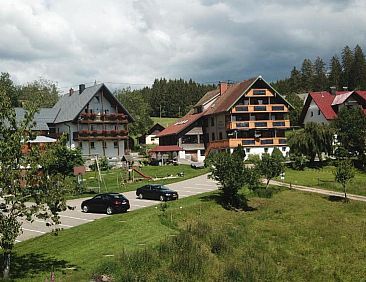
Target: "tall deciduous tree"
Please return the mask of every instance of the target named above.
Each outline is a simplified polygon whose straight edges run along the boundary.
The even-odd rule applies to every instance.
[[[266,188],[268,187],[270,180],[274,178],[279,176],[280,174],[284,172],[284,167],[283,160],[277,155],[272,156],[268,154],[263,154],[261,158],[261,160],[256,166],[257,169],[261,175],[265,177],[267,181],[266,184]]]
[[[42,151],[37,147],[33,146],[28,154],[22,154],[22,146],[29,140],[35,108],[31,107],[22,121],[16,121],[15,110],[12,108],[10,99],[4,92],[0,91],[0,184],[0,197],[4,199],[7,206],[7,212],[0,210],[0,246],[3,251],[3,278],[8,279],[10,272],[10,260],[12,251],[17,237],[21,231],[21,222],[25,220],[32,221],[36,217],[43,219],[49,219],[56,224],[59,223],[59,212],[66,209],[66,203],[65,196],[70,187],[63,177],[58,174],[50,174],[42,170],[44,165],[42,161]],[[28,201],[32,201],[32,203],[25,203]]]
[[[222,201],[225,207],[230,209],[235,208],[247,208],[247,202],[246,198],[238,193],[240,188],[242,188],[247,182],[247,171],[244,166],[243,162],[242,153],[235,153],[231,154],[228,152],[220,152],[209,157],[206,162],[209,165],[211,174],[210,175],[211,178],[219,182],[219,187],[221,194]]]
[[[116,98],[123,104],[132,116],[134,118],[134,122],[129,126],[130,133],[134,136],[142,135],[148,131],[153,124],[153,122],[149,115],[150,107],[148,103],[144,98],[140,91],[133,91],[129,88],[125,88],[121,89],[115,91]]]
[[[353,155],[357,155],[360,159],[364,159],[364,155],[366,151],[366,117],[361,109],[357,108],[342,108],[338,114],[337,118],[334,120],[333,125],[336,131],[338,140],[345,149]]]
[[[321,161],[322,153],[330,155],[333,153],[333,131],[331,127],[327,125],[319,124],[310,122],[305,125],[304,129],[299,130],[290,135],[288,139],[288,143],[290,147],[292,154],[299,155],[303,155],[309,158],[310,162],[314,162],[316,155]]]
[[[354,179],[355,173],[354,168],[350,160],[339,160],[337,164],[334,172],[335,178],[336,181],[341,184],[344,192],[345,201],[347,201],[347,184],[352,181],[353,177]]]
[[[42,79],[37,80],[22,86],[21,88],[19,100],[23,102],[28,101],[36,103],[38,107],[53,107],[57,102],[59,98],[59,93],[56,84],[48,80]]]
[[[15,85],[13,81],[11,79],[9,73],[1,73],[0,76],[0,91],[1,91],[10,99],[12,108],[13,107],[15,107],[19,106],[19,101],[18,101],[20,89],[19,86]]]

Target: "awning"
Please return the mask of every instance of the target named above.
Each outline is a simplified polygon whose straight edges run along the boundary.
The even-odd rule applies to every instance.
[[[32,143],[52,143],[57,141],[58,140],[49,137],[43,136],[37,136],[34,140],[30,140],[27,142]]]

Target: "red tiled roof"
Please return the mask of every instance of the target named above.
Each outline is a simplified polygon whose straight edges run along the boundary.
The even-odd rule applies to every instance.
[[[182,151],[184,150],[180,147],[176,145],[170,145],[166,146],[157,146],[151,150],[149,151],[152,152],[173,152]]]
[[[333,101],[335,96],[326,91],[321,91],[323,92],[313,92],[309,93],[309,95],[314,101],[327,120],[333,119],[337,116],[331,105]]]
[[[173,124],[169,126],[159,133],[156,137],[160,137],[170,135],[177,134],[179,133],[203,116],[203,112],[195,114],[189,113],[185,116],[183,117]]]
[[[333,120],[337,115],[332,106],[333,105],[343,104],[349,97],[355,93],[360,97],[366,101],[366,91],[337,91],[335,96],[330,93],[326,91],[320,92],[313,92],[309,93],[309,97],[311,97],[314,101],[327,120]],[[302,119],[304,118],[310,104],[310,100],[307,100],[302,115]],[[365,109],[364,112],[366,113]]]

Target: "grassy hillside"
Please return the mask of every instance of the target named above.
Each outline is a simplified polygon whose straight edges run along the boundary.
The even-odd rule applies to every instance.
[[[93,274],[108,273],[115,277],[117,281],[204,281],[362,281],[366,275],[366,270],[364,266],[366,250],[366,204],[357,202],[346,204],[339,202],[333,202],[322,196],[286,190],[269,199],[252,197],[249,204],[255,209],[250,212],[236,212],[224,210],[216,201],[215,193],[187,198],[171,203],[165,209],[147,208],[125,214],[115,215],[85,225],[60,232],[58,236],[47,235],[17,244],[13,271],[18,281],[43,281],[53,265],[56,270],[56,278],[65,281],[88,281]]]
[[[166,127],[176,122],[179,118],[163,118],[155,117],[151,117],[154,122],[154,123],[158,123],[164,126],[165,127]]]
[[[343,192],[342,186],[339,183],[335,182],[335,178],[333,172],[336,168],[332,166],[327,166],[325,167],[316,169],[314,168],[307,168],[303,171],[299,171],[287,168],[285,174],[285,182],[294,184],[307,186],[312,187],[317,187],[329,190]],[[366,173],[361,171],[356,171],[355,177],[351,183],[347,187],[347,192],[349,193],[361,195],[366,195]]]

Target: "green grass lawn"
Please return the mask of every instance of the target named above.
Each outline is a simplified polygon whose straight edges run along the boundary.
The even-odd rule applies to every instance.
[[[195,196],[168,203],[168,207],[164,213],[159,209],[151,207],[124,214],[118,214],[67,230],[61,231],[58,236],[48,234],[16,245],[16,255],[13,260],[13,273],[17,281],[44,281],[53,264],[56,270],[56,281],[89,281],[93,273],[111,273],[116,276],[116,281],[207,281],[363,281],[366,276],[365,262],[366,258],[366,204],[352,201],[348,204],[330,201],[323,196],[295,191],[285,190],[268,199],[252,197],[249,204],[255,209],[250,212],[237,212],[224,210],[216,201],[214,192]]]
[[[329,190],[338,191],[343,192],[342,187],[339,183],[335,182],[333,173],[332,173],[335,168],[332,166],[328,166],[321,168],[317,169],[313,168],[307,168],[303,171],[299,171],[287,168],[285,174],[285,182],[290,183],[312,187],[317,187]],[[366,195],[366,173],[358,171],[356,171],[356,175],[352,182],[347,186],[347,190],[349,193],[361,195]]]
[[[169,118],[163,117],[165,118],[155,117],[151,117],[151,119],[155,122],[153,123],[158,123],[165,127],[166,127],[176,122],[179,118]]]
[[[127,176],[126,172],[121,169],[115,169],[107,171],[102,171],[102,177],[104,181],[101,186],[101,192],[123,192],[132,191],[141,186],[147,183],[157,183],[168,184],[198,176],[204,174],[208,172],[208,168],[198,169],[194,169],[187,165],[180,165],[176,166],[172,165],[167,165],[163,166],[145,166],[137,169],[147,176],[155,178],[160,178],[169,176],[173,176],[174,178],[159,180],[143,180],[137,181],[133,183],[128,183],[124,185],[121,185],[121,180],[123,175]],[[98,187],[97,174],[94,172],[88,172],[84,177],[85,181],[84,182],[85,187]],[[92,195],[92,193],[83,193],[83,194],[74,196],[73,198],[80,197],[86,197]],[[177,177],[178,173],[184,173],[184,177],[178,176]],[[134,173],[135,178],[140,177],[135,171]],[[98,188],[93,188],[94,192],[98,192]]]

